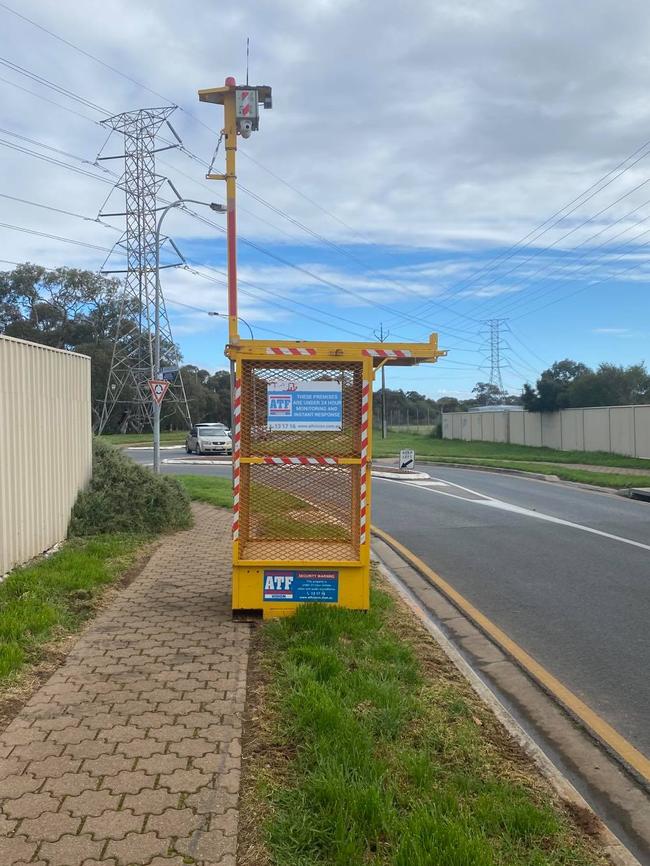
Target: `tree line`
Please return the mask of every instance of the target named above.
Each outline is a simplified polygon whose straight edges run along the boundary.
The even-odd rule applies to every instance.
[[[27,262],[0,274],[0,332],[6,335],[88,355],[91,359],[93,418],[98,423],[109,374],[114,341],[120,315],[137,320],[139,310],[123,305],[121,287],[118,281],[90,271],[64,267],[51,270]],[[643,362],[625,367],[602,362],[595,370],[582,363],[567,359],[555,363],[541,374],[534,386],[527,383],[520,395],[504,394],[492,383],[477,382],[469,399],[447,396],[433,399],[414,390],[386,389],[386,412],[388,426],[438,425],[442,412],[462,411],[475,407],[497,404],[520,405],[532,411],[550,411],[574,407],[635,404],[650,402],[650,376]],[[180,369],[193,422],[212,421],[230,422],[230,380],[227,371],[210,372],[192,365],[181,365]],[[165,416],[164,429],[181,429],[187,424],[178,410]],[[381,393],[379,389],[374,402],[374,423],[379,426],[381,417]],[[121,428],[118,415],[109,422],[108,433]],[[176,357],[181,358],[180,350],[174,346]]]
[[[566,408],[576,408],[600,406],[641,404],[650,402],[650,375],[644,363],[622,366],[602,362],[595,370],[577,361],[565,359],[555,363],[541,374],[535,387],[525,384],[522,395],[522,405],[531,412],[554,411]]]
[[[91,393],[94,426],[98,424],[109,375],[115,337],[120,316],[137,321],[138,309],[123,305],[121,286],[118,281],[87,270],[63,267],[51,270],[25,262],[10,271],[0,272],[0,334],[89,355],[91,360]],[[230,423],[230,389],[229,374],[225,371],[210,372],[192,365],[182,365],[180,369],[193,422],[218,421]],[[179,410],[165,414],[163,429],[183,429],[187,424]],[[116,432],[121,429],[121,410],[109,422],[105,432]],[[123,396],[126,401],[132,396],[126,386]],[[175,346],[176,357],[181,358],[180,350]]]

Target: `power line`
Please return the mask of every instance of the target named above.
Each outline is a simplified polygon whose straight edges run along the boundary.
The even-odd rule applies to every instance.
[[[540,298],[558,290],[558,287],[552,287],[543,292],[543,286],[533,294],[539,296],[534,300],[529,296],[502,304],[500,312],[508,310],[511,311],[534,302]],[[563,265],[556,265],[551,267],[551,272],[558,269],[561,273],[570,269],[570,274],[573,278],[577,274],[582,274],[589,269],[596,270],[601,266],[599,261],[592,262],[588,261],[576,268],[570,263]],[[591,252],[611,245],[612,240],[627,234],[642,223],[647,222],[647,218],[644,217],[632,226],[625,229],[615,235],[607,241],[594,248]],[[649,233],[650,229],[646,229],[633,237],[630,242],[634,243],[640,238]],[[548,269],[544,269],[541,275],[536,278],[533,282],[539,282],[545,275],[548,276]],[[532,284],[528,282],[528,287]]]
[[[527,258],[521,261],[517,265],[486,284],[482,284],[479,288],[484,289],[507,276],[542,253],[546,253],[555,247],[562,241],[602,215],[633,193],[650,183],[650,178],[645,180],[628,191],[599,211],[586,219],[558,238],[546,247],[540,249]],[[592,235],[573,248],[572,253],[614,226],[649,203],[646,202]],[[532,276],[542,273],[555,266],[544,265],[527,278],[527,283]],[[594,249],[600,249],[620,235],[616,235]],[[634,224],[645,221],[646,217]]]
[[[648,154],[643,152],[648,146],[647,142],[597,181],[514,244],[510,248],[487,265],[475,272],[469,279],[473,278],[494,268],[499,263],[513,256],[522,245],[528,246],[553,227],[547,224],[560,215],[563,220],[572,212],[570,208],[577,203],[578,208],[616,179],[607,180],[621,168],[621,175]],[[35,27],[74,50],[91,59],[139,87],[168,102],[171,100],[97,57],[97,56],[53,32],[4,3],[0,4],[5,10]],[[361,237],[354,228],[258,161],[249,154],[242,152],[244,156],[315,207],[351,231]],[[181,107],[181,111],[212,134],[212,128],[190,112]],[[640,153],[642,154],[630,165],[625,165]],[[463,285],[462,281],[455,286]],[[402,314],[397,315],[402,318]]]
[[[153,95],[171,103],[172,101],[163,96],[125,73],[121,70],[107,63],[91,53],[55,33],[42,25],[31,19],[4,3],[0,1],[0,7],[19,18],[90,59],[96,62],[134,84],[149,92]]]
[[[584,191],[529,232],[505,251],[469,276],[452,285],[450,289],[464,287],[470,285],[475,278],[493,270],[501,263],[510,259],[521,249],[529,247],[545,234],[565,219],[581,206],[593,198],[604,189],[632,168],[639,162],[650,154],[650,141],[645,143],[599,179]],[[621,170],[616,176],[611,178],[620,168]],[[633,160],[630,164],[625,164]]]
[[[13,71],[26,77],[36,83],[54,91],[60,95],[64,96],[84,106],[105,114],[111,114],[109,110],[104,108],[80,95],[73,92],[62,86],[57,84],[49,79],[39,75],[5,58],[0,57],[0,64]]]
[[[0,228],[4,228],[28,234],[79,246],[104,252],[110,252],[110,249],[93,244],[81,241],[47,233],[32,229],[11,224],[0,222]]]
[[[4,146],[19,152],[42,160],[54,165],[60,166],[82,175],[95,179],[113,186],[114,182],[103,176],[77,167],[56,159],[29,149],[23,146],[18,145],[0,138],[0,145]],[[83,162],[84,159],[76,158]]]
[[[0,197],[17,202],[54,212],[78,218],[84,221],[98,224],[114,231],[120,231],[119,229],[95,217],[91,217],[81,214],[52,206],[42,203],[36,202],[4,193],[0,193]]]

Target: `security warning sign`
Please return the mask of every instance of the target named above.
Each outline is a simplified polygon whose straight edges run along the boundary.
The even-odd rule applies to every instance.
[[[334,603],[338,602],[338,589],[339,575],[338,571],[322,570],[265,570],[263,576],[263,600],[269,602],[325,602]]]
[[[340,383],[332,381],[324,382],[279,381],[269,383],[267,394],[267,407],[268,427],[275,430],[298,431],[340,431],[342,427],[342,388]]]

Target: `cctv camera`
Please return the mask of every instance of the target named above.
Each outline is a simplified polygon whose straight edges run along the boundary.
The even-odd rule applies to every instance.
[[[241,120],[239,124],[239,131],[243,138],[249,138],[251,134],[253,127],[251,120]]]

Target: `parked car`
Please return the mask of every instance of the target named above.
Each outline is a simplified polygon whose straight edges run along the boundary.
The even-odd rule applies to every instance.
[[[193,452],[197,454],[215,453],[232,454],[232,440],[229,432],[225,425],[219,424],[203,424],[194,426],[187,435],[185,446],[188,454]]]

